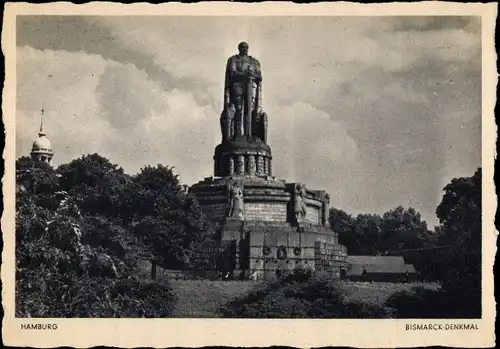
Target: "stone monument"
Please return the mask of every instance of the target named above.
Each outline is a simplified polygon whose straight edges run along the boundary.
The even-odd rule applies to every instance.
[[[263,77],[259,61],[248,54],[249,45],[243,42],[238,45],[239,53],[230,57],[227,62],[225,74],[224,104],[220,119],[222,138],[214,153],[214,175],[192,186],[190,190],[197,198],[206,214],[217,225],[220,249],[218,258],[221,273],[261,279],[272,279],[298,267],[328,271],[340,277],[340,270],[347,265],[347,252],[345,246],[338,245],[338,234],[331,230],[328,223],[329,205],[329,195],[323,191],[308,190],[304,183],[290,183],[272,176],[272,158],[271,149],[267,143],[268,118],[262,107],[262,85]]]

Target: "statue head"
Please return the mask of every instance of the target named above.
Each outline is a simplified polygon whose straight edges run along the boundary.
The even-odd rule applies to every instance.
[[[242,55],[246,55],[248,54],[248,50],[249,46],[246,42],[241,42],[238,46],[239,54]]]

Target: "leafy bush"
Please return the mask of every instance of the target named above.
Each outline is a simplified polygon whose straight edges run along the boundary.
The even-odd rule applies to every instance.
[[[117,165],[97,154],[90,154],[62,165],[56,170],[45,164],[34,163],[30,157],[21,157],[16,162],[16,315],[26,316],[163,316],[169,313],[174,299],[167,281],[156,283],[141,281],[141,262],[147,261],[170,267],[189,267],[191,246],[195,242],[201,242],[213,234],[213,230],[194,197],[186,193],[172,167],[160,165],[147,166],[134,176],[128,175]]]
[[[421,288],[415,288],[411,291],[404,291],[393,294],[386,302],[385,306],[394,310],[395,318],[475,318],[481,316],[481,309],[477,307],[481,303],[474,299],[467,301],[463,301],[459,291],[458,297],[450,296],[450,290],[445,289],[437,290],[433,290]]]
[[[60,273],[51,273],[43,270],[25,272],[21,277],[16,289],[16,317],[166,317],[171,313],[175,299],[170,285],[147,281],[128,279],[95,278],[83,277],[74,278]]]
[[[392,316],[391,309],[381,306],[349,301],[339,286],[338,281],[327,275],[314,275],[307,271],[300,270],[278,281],[271,282],[243,297],[238,298],[230,302],[220,309],[220,314],[225,317],[250,318],[380,318],[388,318]]]
[[[415,288],[411,291],[402,291],[394,294],[386,301],[385,305],[390,308],[394,309],[395,317],[398,318],[444,318],[451,317],[451,311],[453,307],[450,301],[445,292],[441,290],[431,290],[422,288]]]
[[[139,259],[132,236],[112,220],[104,217],[90,217],[86,214],[82,215],[73,197],[65,192],[57,191],[32,192],[28,194],[18,195],[16,205],[16,317],[156,317],[169,315],[176,299],[168,282],[159,283],[133,279],[131,275],[131,268]]]

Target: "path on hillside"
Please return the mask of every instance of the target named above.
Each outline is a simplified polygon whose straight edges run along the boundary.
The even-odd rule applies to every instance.
[[[237,297],[248,293],[253,289],[261,284],[260,282],[248,281],[218,281],[208,280],[171,280],[170,282],[178,299],[173,312],[172,317],[217,317],[216,311],[224,304]]]

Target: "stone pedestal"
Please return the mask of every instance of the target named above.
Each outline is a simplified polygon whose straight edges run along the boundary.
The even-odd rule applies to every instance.
[[[305,190],[306,213],[298,226],[294,222],[292,204],[293,192],[297,185],[270,177],[247,176],[237,177],[209,178],[192,186],[191,191],[197,198],[202,208],[207,215],[219,228],[220,241],[231,248],[232,253],[225,253],[232,260],[225,262],[234,266],[234,274],[255,272],[262,279],[273,279],[280,273],[290,272],[295,268],[300,267],[329,272],[338,277],[341,267],[346,267],[346,248],[338,243],[338,234],[330,229],[323,216],[325,211],[324,191]],[[243,188],[244,206],[243,220],[227,218],[228,204],[228,189],[232,183],[241,183]]]
[[[247,142],[247,140],[242,138],[238,138],[234,141],[222,143],[217,146],[215,150],[214,159],[215,164],[214,169],[214,176],[219,177],[244,176],[267,176],[271,175],[270,169],[272,158],[270,146],[261,142]]]

